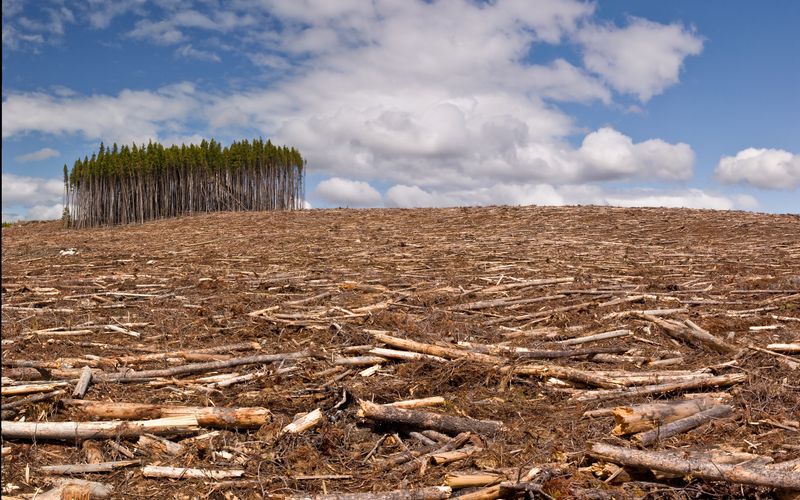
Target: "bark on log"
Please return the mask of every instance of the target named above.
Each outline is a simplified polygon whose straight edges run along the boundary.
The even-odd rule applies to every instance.
[[[699,398],[688,400],[683,400],[618,407],[609,411],[614,417],[616,425],[611,434],[619,436],[647,431],[661,425],[687,417],[715,406],[719,401],[713,398]]]
[[[413,490],[397,490],[382,492],[356,493],[336,493],[316,495],[300,495],[287,497],[292,500],[436,500],[449,498],[452,492],[451,488],[447,486],[436,486]]]
[[[390,406],[376,404],[362,400],[358,402],[361,408],[360,414],[369,419],[383,422],[407,425],[419,428],[435,430],[448,433],[472,432],[485,435],[493,435],[503,430],[503,423],[498,421],[484,420],[476,420],[433,413],[401,409]]]
[[[800,473],[789,471],[775,470],[764,467],[753,468],[741,465],[732,465],[716,463],[709,460],[683,458],[674,453],[637,450],[629,449],[601,443],[594,443],[588,453],[593,457],[625,465],[646,468],[654,470],[711,480],[781,489],[800,490]]]
[[[272,420],[272,414],[268,409],[260,407],[245,407],[235,408],[213,407],[169,406],[162,405],[135,403],[115,403],[66,399],[61,401],[65,406],[76,407],[84,414],[100,418],[109,419],[130,420],[190,416],[196,418],[198,425],[205,427],[256,428]]]
[[[704,424],[714,419],[726,417],[733,413],[733,408],[728,405],[718,405],[695,414],[658,427],[649,431],[643,432],[633,436],[633,440],[642,446],[648,446],[658,441],[687,431]]]
[[[74,440],[97,439],[138,436],[146,433],[157,434],[179,434],[196,431],[200,429],[194,416],[173,417],[150,420],[122,422],[118,421],[98,422],[28,422],[2,421],[1,436],[6,439],[55,440]]]
[[[445,478],[445,485],[449,486],[454,489],[474,487],[483,487],[496,484],[506,479],[504,475],[489,473],[476,473],[472,474],[466,473],[448,473]]]

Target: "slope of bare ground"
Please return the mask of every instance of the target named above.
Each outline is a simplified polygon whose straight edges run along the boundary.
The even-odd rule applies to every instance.
[[[56,223],[28,223],[2,229],[2,303],[3,421],[100,421],[69,400],[83,365],[95,371],[84,400],[206,407],[263,407],[271,414],[260,427],[164,431],[163,437],[185,446],[174,456],[136,436],[94,439],[103,461],[136,460],[135,464],[105,472],[56,477],[42,466],[87,463],[88,451],[76,438],[59,441],[37,436],[9,438],[4,424],[2,484],[4,494],[29,498],[67,476],[110,484],[115,498],[263,498],[269,496],[418,489],[452,483],[455,473],[488,473],[513,483],[537,466],[522,486],[484,491],[482,499],[526,494],[554,498],[745,496],[771,498],[783,493],[772,488],[659,471],[649,467],[614,467],[622,462],[589,453],[592,443],[608,443],[622,448],[671,451],[684,458],[694,452],[739,453],[759,471],[785,469],[784,479],[797,481],[800,452],[800,360],[790,345],[800,342],[800,216],[659,209],[490,207],[404,210],[320,210],[283,213],[221,213],[104,229],[64,230]],[[450,463],[439,464],[425,456],[400,464],[403,451],[432,451],[418,432],[428,426],[376,421],[359,415],[359,400],[385,403],[438,396],[444,404],[410,410],[503,423],[499,432],[473,432]],[[630,435],[616,436],[610,409],[650,402],[680,400],[706,391],[733,410],[687,431],[643,445]],[[175,367],[272,353],[301,353],[294,359],[115,382],[114,374]],[[143,467],[154,465],[244,472],[239,478],[144,478]],[[439,359],[401,360],[370,349],[420,350],[418,346],[388,346],[386,335],[422,342]],[[318,409],[323,416],[312,428],[298,433],[280,432],[299,414]],[[22,383],[42,384],[68,380],[42,392],[14,392]],[[222,387],[213,383],[231,373],[254,376]],[[619,329],[618,336],[587,342],[569,340]],[[361,366],[343,364],[355,356],[372,356]],[[662,387],[675,381],[697,383],[688,389]],[[691,323],[714,336],[700,341]],[[454,487],[453,497],[480,489]],[[539,359],[556,350],[569,357]],[[42,401],[19,400],[44,393]]]

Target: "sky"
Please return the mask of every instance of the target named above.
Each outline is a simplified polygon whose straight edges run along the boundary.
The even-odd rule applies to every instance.
[[[307,160],[306,207],[421,207],[479,205],[565,205],[664,206],[800,214],[800,65],[795,52],[800,43],[800,1],[757,2],[734,0],[602,0],[371,0],[2,0],[2,221],[60,218],[63,207],[63,166],[97,150],[100,144],[189,143],[212,137],[223,143],[258,137],[299,148]]]

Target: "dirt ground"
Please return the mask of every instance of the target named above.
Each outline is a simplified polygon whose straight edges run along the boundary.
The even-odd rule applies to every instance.
[[[260,351],[218,352],[215,359],[308,350],[312,355],[285,362],[229,368],[216,373],[259,373],[255,379],[222,387],[208,387],[209,372],[151,381],[91,383],[84,400],[223,407],[265,407],[272,420],[255,429],[223,429],[208,439],[192,442],[181,454],[172,457],[138,445],[136,437],[99,441],[105,461],[124,460],[120,445],[145,465],[245,470],[241,478],[230,480],[143,478],[141,466],[76,477],[113,485],[115,498],[247,498],[339,492],[374,492],[445,484],[447,473],[486,471],[514,477],[538,465],[549,472],[540,478],[541,491],[553,498],[775,498],[780,494],[769,489],[631,469],[614,479],[593,473],[589,444],[601,442],[636,448],[628,437],[612,435],[613,417],[584,418],[585,411],[684,397],[683,392],[726,392],[735,413],[654,444],[653,450],[719,450],[746,452],[782,462],[800,458],[800,357],[766,349],[769,344],[800,342],[800,216],[675,209],[491,207],[439,209],[316,210],[276,213],[218,213],[111,228],[67,230],[55,222],[17,224],[2,230],[2,361],[5,369],[36,366],[44,378],[73,380],[59,373],[89,365],[106,373],[173,367],[193,362],[190,355],[130,365],[119,361],[124,356],[203,349],[243,342],[258,342]],[[421,342],[502,356],[510,367],[532,362],[598,372],[743,374],[747,380],[727,386],[586,400],[598,387],[557,376],[516,374],[470,359],[387,361],[364,377],[365,366],[339,365],[336,358],[364,355],[373,347],[385,347],[370,330]],[[358,400],[385,402],[440,396],[445,404],[418,410],[504,423],[504,430],[492,436],[473,436],[471,456],[451,463],[386,467],[387,460],[407,448],[420,451],[427,446],[408,433],[416,429],[360,418]],[[40,470],[40,466],[86,463],[80,443],[4,438],[2,477],[3,494],[24,497],[52,486],[54,478]],[[60,396],[6,410],[5,405],[27,396],[3,395],[4,420],[49,421],[92,420],[58,399],[71,397],[73,381]],[[660,319],[690,320],[736,350],[725,352],[672,338],[663,327],[640,316],[611,313],[670,309]],[[520,359],[518,346],[531,349],[618,348],[611,354],[532,360]],[[279,432],[298,415],[320,408],[325,417],[320,425],[296,435]],[[618,329],[631,330],[623,336],[573,346],[563,340]],[[202,431],[167,437],[177,443]],[[3,379],[3,389],[19,381]],[[452,490],[456,496],[475,489]],[[101,325],[119,325],[120,332]]]

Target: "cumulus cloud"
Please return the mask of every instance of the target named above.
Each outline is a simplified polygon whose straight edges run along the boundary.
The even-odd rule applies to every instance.
[[[666,25],[639,18],[631,18],[628,25],[622,29],[612,25],[590,24],[580,30],[576,37],[582,46],[584,64],[590,70],[600,75],[618,91],[637,95],[640,100],[647,101],[653,96],[662,93],[667,87],[678,83],[680,71],[684,60],[687,56],[700,54],[703,47],[703,40],[691,30],[678,23]]]
[[[741,183],[767,189],[786,190],[797,189],[800,185],[800,156],[781,149],[766,149],[748,148],[738,152],[735,156],[724,156],[719,162],[715,170],[717,178],[726,183]]]
[[[541,205],[554,206],[579,204],[584,205],[603,205],[629,207],[641,207],[700,208],[726,210],[737,208],[746,209],[753,209],[759,204],[752,196],[729,197],[697,189],[661,190],[646,188],[622,189],[610,189],[588,184],[555,186],[548,184],[495,184],[495,185],[468,190],[424,190],[418,186],[396,185],[389,189],[384,198],[386,206],[407,208],[418,207],[443,207],[447,206],[504,204],[513,205]]]
[[[18,156],[14,159],[19,162],[22,163],[39,161],[51,158],[60,156],[60,152],[54,149],[45,147],[36,151]]]
[[[37,205],[47,205],[52,206],[62,200],[64,191],[64,185],[63,180],[55,179],[48,179],[36,177],[21,176],[9,173],[2,173],[2,207],[9,207],[17,206],[30,207]]]
[[[323,181],[318,184],[313,194],[331,205],[345,207],[367,207],[380,205],[382,198],[380,193],[367,182],[356,181],[335,177]]]
[[[539,0],[533,9],[528,1],[480,2],[456,0],[393,2],[389,1],[265,0],[225,14],[178,2],[160,2],[160,14],[139,18],[127,35],[153,44],[174,45],[177,56],[214,59],[219,57],[197,33],[224,33],[241,43],[241,52],[255,65],[281,75],[267,86],[202,92],[185,83],[149,90],[124,90],[115,95],[88,95],[6,91],[3,101],[3,138],[28,133],[77,134],[94,141],[118,142],[172,140],[197,134],[234,137],[256,134],[300,148],[314,172],[329,176],[313,194],[327,204],[347,206],[405,206],[450,204],[529,203],[562,204],[578,199],[565,188],[590,182],[640,180],[684,181],[693,175],[694,153],[689,145],[653,138],[636,143],[621,130],[605,127],[587,134],[561,106],[565,102],[612,104],[614,91],[636,94],[644,101],[677,82],[683,59],[702,50],[702,40],[685,26],[633,19],[623,28],[593,23],[594,3],[575,0]],[[578,41],[585,52],[583,67],[561,59],[531,64],[530,58],[542,45]],[[118,15],[106,0],[90,0],[104,7],[94,26],[103,27]],[[368,182],[393,185],[383,198]],[[140,13],[141,5],[132,0],[124,12]],[[586,199],[604,201],[598,195]]]
[[[60,203],[50,206],[37,205],[27,209],[26,219],[33,220],[55,220],[60,219],[63,215],[63,205]]]
[[[694,153],[690,146],[684,143],[671,144],[659,139],[653,139],[634,144],[632,139],[611,128],[605,127],[587,135],[584,139],[578,154],[585,164],[584,168],[587,179],[592,177],[602,180],[626,178],[635,176],[668,180],[685,180],[692,177],[694,162]]]
[[[78,133],[89,139],[101,138],[109,142],[145,142],[149,139],[156,139],[165,134],[181,133],[186,124],[180,124],[188,119],[198,106],[198,97],[192,84],[183,83],[164,87],[155,91],[122,90],[118,95],[64,96],[33,92],[22,93],[8,92],[2,101],[2,134],[4,138],[30,132],[61,134]]]

